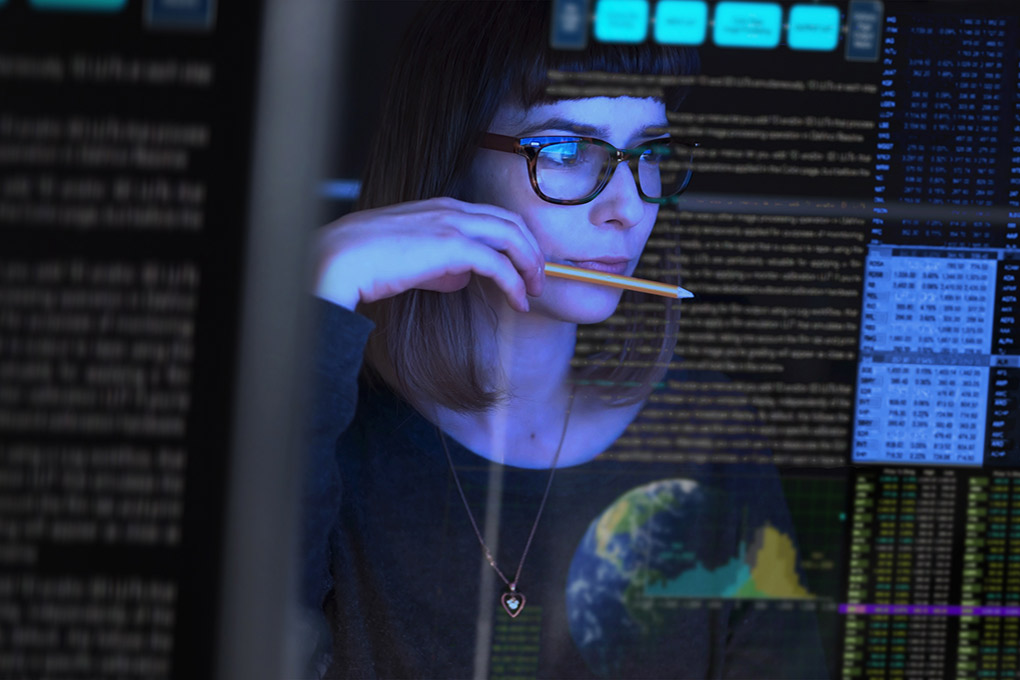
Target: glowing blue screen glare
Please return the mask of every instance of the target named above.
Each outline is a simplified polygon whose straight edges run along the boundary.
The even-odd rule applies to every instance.
[[[708,8],[706,3],[699,0],[660,0],[656,7],[654,35],[656,42],[664,44],[686,44],[695,45],[702,44],[706,37],[708,21]]]
[[[647,37],[649,17],[649,6],[646,0],[599,0],[596,6],[595,23],[595,36],[598,41],[617,43],[636,43],[643,42]]]
[[[838,8],[830,6],[808,5],[796,5],[791,8],[788,20],[788,46],[792,49],[802,50],[829,51],[835,50],[838,43],[840,28],[840,14]]]
[[[780,41],[782,26],[782,9],[779,4],[754,2],[719,2],[715,8],[713,32],[713,42],[721,47],[767,49],[777,47]]]

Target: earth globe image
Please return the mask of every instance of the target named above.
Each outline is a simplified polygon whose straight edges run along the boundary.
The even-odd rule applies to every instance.
[[[567,611],[572,639],[591,670],[602,677],[641,674],[641,668],[666,668],[684,656],[678,645],[703,645],[706,639],[706,613],[694,617],[684,603],[709,599],[808,598],[813,596],[801,585],[796,570],[797,555],[792,540],[765,518],[749,518],[749,512],[724,491],[686,479],[664,479],[635,488],[622,495],[592,521],[575,552],[567,577]]]

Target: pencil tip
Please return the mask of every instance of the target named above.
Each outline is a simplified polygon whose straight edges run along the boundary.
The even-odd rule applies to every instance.
[[[678,299],[682,299],[691,298],[695,297],[694,293],[681,287],[678,287]]]

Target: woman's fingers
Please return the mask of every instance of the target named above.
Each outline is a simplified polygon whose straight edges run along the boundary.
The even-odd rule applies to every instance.
[[[544,278],[544,257],[529,231],[515,222],[498,215],[483,213],[449,212],[444,218],[444,222],[472,240],[479,242],[507,256],[520,273],[530,294],[536,296],[541,294]]]
[[[501,289],[514,309],[525,312],[528,308],[527,294],[540,295],[544,278],[544,257],[535,238],[519,215],[497,206],[469,203],[448,198],[439,198],[352,213],[323,229],[317,237],[319,275],[316,291],[320,296],[351,307],[358,302],[371,302],[391,297],[412,288],[450,292],[465,287],[473,274],[490,279]]]
[[[535,252],[541,255],[541,249],[536,239],[529,229],[520,215],[510,210],[497,206],[489,204],[476,204],[450,199],[457,206],[461,208],[464,212],[476,214],[481,213],[487,213],[512,223],[516,226],[532,246]]]
[[[536,239],[520,215],[508,209],[490,204],[472,203],[448,197],[440,197],[392,206],[396,214],[413,215],[428,211],[439,218],[446,218],[466,235],[482,240],[491,246],[506,253],[524,273],[530,294],[539,296],[544,282],[544,255]]]
[[[469,255],[468,262],[472,272],[491,280],[503,291],[512,307],[519,311],[528,312],[530,307],[527,297],[527,286],[519,271],[508,256],[491,248],[477,242],[470,242],[467,247]]]

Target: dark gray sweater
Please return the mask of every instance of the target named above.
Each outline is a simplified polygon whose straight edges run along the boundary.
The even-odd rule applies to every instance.
[[[754,575],[777,570],[793,573],[793,565],[767,564],[763,544],[775,547],[793,534],[776,472],[762,452],[758,462],[736,464],[615,461],[614,452],[639,449],[646,428],[632,426],[616,445],[587,464],[559,470],[521,576],[520,589],[528,599],[521,616],[511,620],[498,601],[505,586],[486,563],[456,488],[435,426],[391,392],[359,384],[361,357],[372,324],[365,317],[322,302],[306,504],[304,595],[306,607],[325,616],[325,641],[315,662],[328,678],[468,678],[480,673],[490,677],[819,678],[827,676],[813,614],[741,596],[754,593]],[[548,471],[523,469],[491,463],[446,437],[475,519],[483,526],[491,484],[498,484],[498,544],[496,561],[508,576],[515,572],[548,479]],[[670,372],[670,380],[692,379],[683,370]],[[648,401],[662,403],[661,389]]]

